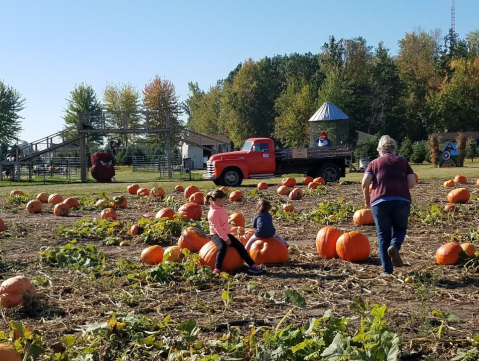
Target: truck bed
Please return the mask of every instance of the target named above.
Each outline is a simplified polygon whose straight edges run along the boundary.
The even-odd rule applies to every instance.
[[[351,155],[350,151],[346,149],[333,147],[317,147],[315,148],[307,148],[287,149],[277,150],[275,151],[276,159],[280,161],[295,159],[312,159],[343,158],[349,158]]]

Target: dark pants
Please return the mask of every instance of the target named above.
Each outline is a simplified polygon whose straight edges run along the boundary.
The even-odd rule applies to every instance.
[[[215,264],[215,268],[221,269],[227,250],[228,245],[226,243],[221,237],[215,234],[211,236],[211,239],[214,243],[218,250]],[[231,242],[230,246],[235,248],[246,263],[250,266],[255,264],[247,252],[245,248],[241,242],[232,235],[228,233],[228,236]]]
[[[410,202],[399,200],[393,200],[389,201],[383,201],[371,207],[377,230],[380,259],[385,273],[393,273],[393,267],[391,259],[387,252],[388,248],[392,245],[399,251],[405,238],[410,210]]]

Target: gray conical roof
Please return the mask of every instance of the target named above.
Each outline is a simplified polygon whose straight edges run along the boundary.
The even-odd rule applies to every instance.
[[[309,120],[309,122],[324,121],[330,121],[335,120],[348,119],[349,117],[338,108],[334,104],[330,102],[325,102],[315,113]]]

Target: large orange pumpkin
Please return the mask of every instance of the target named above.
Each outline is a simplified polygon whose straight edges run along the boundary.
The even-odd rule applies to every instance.
[[[142,197],[149,196],[149,194],[150,194],[148,189],[143,187],[138,189],[136,194],[138,195],[136,196]]]
[[[245,228],[240,226],[236,226],[231,228],[231,234],[236,238],[244,245],[246,245],[249,240],[254,233],[254,229],[252,228]]]
[[[178,185],[175,187],[175,191],[180,192],[184,192],[184,187],[180,185]]]
[[[470,198],[470,194],[467,188],[459,188],[453,190],[448,194],[447,199],[449,203],[466,203],[468,202]]]
[[[349,232],[341,235],[338,239],[336,245],[336,252],[340,258],[346,261],[362,261],[368,259],[370,252],[370,244],[368,238],[360,232]]]
[[[65,217],[69,215],[70,211],[70,206],[67,204],[63,203],[59,203],[55,205],[53,209],[53,212],[55,216],[60,216]]]
[[[292,178],[288,177],[283,179],[281,184],[284,186],[289,187],[294,187],[296,184],[296,182],[295,178]]]
[[[268,184],[264,182],[260,182],[259,184],[258,182],[257,189],[260,190],[267,190],[268,188]]]
[[[232,191],[229,196],[229,200],[233,202],[241,201],[243,198],[243,193],[240,191]]]
[[[474,245],[470,243],[463,243],[462,245],[461,243],[461,248],[471,257],[475,254],[476,250]]]
[[[48,201],[49,194],[45,192],[43,192],[39,193],[36,197],[36,199],[43,203],[47,203]]]
[[[202,216],[202,209],[200,205],[196,203],[192,202],[188,202],[183,205],[179,208],[177,213],[183,220],[190,219],[196,220],[200,220]]]
[[[26,210],[30,213],[40,213],[42,210],[42,203],[38,200],[31,200],[33,201],[29,201],[26,206]]]
[[[443,185],[445,186],[443,187],[454,187],[455,185],[455,184],[454,180],[447,180],[449,181],[445,181]]]
[[[337,241],[339,237],[344,233],[337,228],[330,226],[326,226],[321,229],[318,233],[316,239],[316,247],[318,252],[321,257],[326,258],[333,258],[337,257],[336,246]]]
[[[278,187],[277,192],[280,195],[288,195],[290,191],[291,190],[287,187],[283,185],[282,185]]]
[[[63,197],[58,194],[54,193],[49,196],[48,201],[49,204],[58,204],[62,202],[63,202]]]
[[[150,191],[151,196],[154,197],[162,198],[165,197],[166,193],[164,189],[160,187],[153,187]]]
[[[159,210],[155,216],[156,219],[166,218],[169,220],[174,220],[175,212],[171,208],[165,207],[167,208],[161,208],[163,209]]]
[[[184,197],[185,199],[189,199],[189,198],[192,194],[200,191],[199,188],[193,185],[189,185],[184,191]]]
[[[127,185],[127,190],[129,194],[131,194],[135,195],[140,187],[139,186],[138,184],[132,184],[128,186]]]
[[[439,264],[444,265],[448,265],[456,263],[459,260],[460,254],[463,250],[463,249],[459,244],[454,242],[449,243],[445,244],[438,249],[436,253],[436,260]]]
[[[72,197],[71,197],[64,199],[63,203],[69,205],[70,208],[77,208],[79,207],[79,203],[77,199]]]
[[[0,232],[5,231],[6,228],[5,227],[4,223],[2,219],[0,219]]]
[[[22,361],[22,359],[20,355],[16,350],[16,349],[9,345],[5,344],[0,344],[0,360],[5,361]]]
[[[10,196],[23,196],[24,194],[24,192],[19,190],[13,190],[10,192]]]
[[[320,184],[317,182],[313,182],[315,181],[311,182],[310,182],[307,187],[309,189],[317,189],[317,188]]]
[[[228,223],[233,223],[237,226],[244,227],[245,225],[245,219],[243,215],[239,213],[234,213],[230,215],[228,219]]]
[[[303,197],[303,193],[302,189],[298,188],[294,188],[289,194],[289,199],[294,200],[301,200]]]
[[[467,183],[467,178],[464,176],[460,175],[456,175],[454,179],[454,182],[457,183]]]
[[[28,278],[24,276],[15,276],[4,281],[0,286],[0,302],[2,306],[7,307],[14,307],[19,305],[22,303],[25,296],[33,296],[37,295],[37,291]]]
[[[113,220],[117,219],[117,215],[114,209],[112,208],[106,208],[102,210],[100,216],[101,219],[105,219],[109,218]]]
[[[276,264],[283,263],[287,262],[289,254],[288,249],[282,242],[275,238],[271,237],[266,239],[259,239],[255,240],[249,249],[248,252],[253,260],[257,264]]]
[[[228,246],[224,260],[222,266],[221,271],[228,272],[240,269],[244,262],[240,255],[234,247],[230,247]],[[215,268],[215,264],[217,253],[217,249],[215,245],[212,241],[210,241],[204,245],[199,252],[199,257],[200,255],[202,265],[206,265],[213,269]]]
[[[207,235],[198,227],[191,226],[186,228],[182,229],[181,234],[178,241],[178,245],[181,249],[185,248],[189,250],[194,253],[198,253],[203,246],[210,241]]]
[[[162,247],[158,245],[154,245],[147,248],[142,251],[140,257],[141,261],[149,265],[155,265],[160,263],[163,261],[164,251]]]
[[[180,262],[184,259],[184,254],[182,253],[182,249],[178,246],[171,246],[164,249],[163,263],[164,262]]]
[[[112,206],[116,208],[125,208],[127,205],[127,200],[124,196],[120,195],[121,196],[114,196],[113,199]]]
[[[192,194],[189,199],[189,202],[193,202],[199,204],[204,204],[205,202],[205,195],[201,192],[196,192]]]
[[[362,225],[367,225],[374,224],[375,222],[372,213],[371,209],[362,209],[355,211],[355,212],[353,216],[353,221],[355,224]]]
[[[326,182],[325,181],[322,177],[318,177],[316,178],[312,181],[319,183],[321,185],[325,185]]]
[[[304,176],[302,183],[303,185],[307,185],[315,180],[310,176],[306,176],[305,178]]]

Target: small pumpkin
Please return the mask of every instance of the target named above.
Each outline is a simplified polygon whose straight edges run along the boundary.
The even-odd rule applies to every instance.
[[[477,179],[476,184],[477,187],[479,187],[479,179]]]
[[[11,197],[16,196],[23,196],[24,194],[24,192],[19,190],[12,190],[10,193],[10,195]]]
[[[283,203],[282,206],[282,210],[286,212],[293,212],[294,210],[294,205],[288,202],[287,203]]]
[[[455,184],[454,180],[448,180],[446,181],[445,181],[443,185],[445,186],[443,187],[454,187],[455,185]]]
[[[130,195],[131,194],[135,195],[140,187],[139,186],[138,184],[132,184],[127,186],[127,191]]]
[[[170,246],[164,249],[164,251],[163,262],[180,262],[184,259],[184,254],[182,253],[182,249],[178,246]]]
[[[193,185],[189,185],[184,191],[184,197],[185,199],[189,199],[189,197],[193,194],[197,192],[200,192],[199,188]]]
[[[106,208],[102,210],[100,216],[101,219],[105,219],[109,218],[113,220],[117,219],[117,215],[114,209],[112,208]]]
[[[138,189],[136,195],[139,197],[144,197],[149,196],[150,193],[148,189],[143,187]]]
[[[368,238],[363,234],[359,232],[349,232],[341,235],[338,239],[336,243],[336,252],[340,258],[346,261],[363,261],[369,258],[370,252],[370,244]]]
[[[415,173],[414,174],[416,183],[418,183],[419,179],[418,175]]]
[[[153,187],[150,191],[151,196],[154,197],[161,198],[165,197],[166,193],[164,189],[160,187]]]
[[[5,229],[5,225],[2,219],[0,219],[0,232],[5,231],[6,227]]]
[[[98,208],[103,208],[110,207],[110,203],[105,199],[101,199],[99,200],[95,203],[95,207]]]
[[[229,196],[229,200],[233,202],[237,202],[242,200],[243,198],[243,193],[240,191],[232,191]]]
[[[175,191],[178,192],[184,192],[184,187],[180,185],[178,185],[175,187]]]
[[[325,185],[326,182],[325,181],[322,177],[317,177],[316,179],[315,177],[313,181],[319,183],[321,185]]]
[[[56,193],[49,195],[48,202],[49,204],[53,204],[53,205],[61,203],[64,200],[63,197]]]
[[[450,204],[446,204],[448,205],[445,205],[444,210],[445,212],[452,213],[457,213],[457,209],[454,205]]]
[[[454,264],[460,259],[460,253],[464,250],[458,243],[450,242],[445,244],[438,249],[436,253],[436,260],[439,264],[443,265],[447,265]]]
[[[246,226],[245,225],[245,219],[243,215],[239,213],[234,213],[230,215],[228,219],[228,223],[234,223],[234,225],[242,227]]]
[[[166,207],[167,208],[161,208],[163,209],[159,210],[155,216],[156,220],[157,219],[165,218],[169,220],[174,220],[175,212],[175,211],[170,208]]]
[[[320,184],[317,182],[313,182],[315,181],[311,182],[310,182],[307,187],[309,189],[317,189],[317,188]]]
[[[68,197],[62,202],[65,204],[69,205],[71,209],[72,208],[77,208],[79,207],[79,203],[77,199],[72,197]]]
[[[475,254],[476,250],[474,245],[470,243],[463,243],[462,242],[461,247],[466,253],[469,257],[471,257]]]
[[[119,196],[114,196],[113,199],[112,206],[116,208],[125,208],[127,205],[127,198],[121,195]]]
[[[191,226],[186,228],[182,229],[181,234],[178,241],[178,245],[181,249],[185,248],[189,250],[194,253],[198,253],[203,246],[210,241],[207,235],[198,227]]]
[[[229,193],[229,189],[225,186],[221,186],[219,189],[224,192],[227,193]]]
[[[353,222],[358,225],[367,225],[374,224],[375,222],[372,213],[371,209],[362,209],[355,211],[355,212],[353,216]]]
[[[153,213],[146,213],[142,215],[144,216],[142,217],[147,218],[155,218],[156,215]]]
[[[236,238],[244,245],[246,245],[249,240],[254,233],[254,229],[252,228],[246,228],[239,226],[235,226],[231,228],[231,234]]]
[[[467,183],[467,178],[464,176],[460,175],[456,175],[454,179],[454,181],[456,184],[459,183]]]
[[[332,226],[326,226],[321,229],[318,233],[316,237],[316,247],[318,252],[321,257],[326,258],[333,258],[337,257],[336,244],[338,239],[343,233],[342,231]]]
[[[144,228],[141,226],[137,224],[135,224],[130,228],[130,232],[133,236],[134,235],[142,234],[144,232]]]
[[[266,239],[259,239],[255,240],[249,249],[248,252],[253,260],[257,264],[277,264],[286,263],[288,259],[289,255],[288,249],[282,242],[275,238],[271,237]]]
[[[289,199],[292,200],[301,200],[303,197],[303,193],[302,189],[298,188],[294,188],[289,194]]]
[[[55,205],[53,209],[53,212],[55,216],[60,216],[65,217],[69,215],[70,211],[70,206],[67,204],[63,203],[59,203]]]
[[[9,361],[22,361],[22,357],[21,356],[16,350],[16,349],[9,345],[5,344],[0,344],[0,360]]]
[[[205,202],[205,195],[201,192],[196,192],[192,194],[189,199],[189,202],[193,202],[199,204],[204,204]]]
[[[29,297],[37,295],[37,291],[28,278],[24,276],[16,276],[3,281],[0,287],[0,302],[2,306],[7,307],[15,307],[19,305],[24,301],[24,297]]]
[[[470,194],[467,188],[459,188],[453,190],[448,194],[447,199],[449,203],[466,203],[468,202],[470,198]]]
[[[288,187],[294,187],[296,185],[296,181],[295,178],[292,178],[288,177],[283,179],[282,180],[282,185]]]
[[[268,188],[268,184],[264,182],[260,182],[259,184],[258,182],[257,189],[260,190],[267,190]]]
[[[202,216],[202,209],[200,205],[194,202],[187,202],[180,207],[177,212],[181,219],[185,220],[187,219],[200,220]]]
[[[40,213],[42,210],[42,203],[38,200],[31,200],[33,201],[29,201],[26,206],[26,210],[30,213]]]
[[[277,194],[282,195],[288,195],[290,191],[291,190],[287,187],[283,185],[279,186],[277,190]]]
[[[225,272],[228,272],[240,269],[244,262],[240,255],[234,247],[227,247],[226,255],[225,256],[221,270]],[[215,268],[215,264],[217,252],[217,248],[213,242],[209,241],[199,250],[200,261],[202,265],[206,265],[213,269]]]
[[[313,177],[309,176],[307,176],[303,178],[302,184],[305,185],[310,185],[308,184],[314,181]]]
[[[43,203],[47,203],[48,201],[49,194],[45,192],[43,192],[39,193],[36,197],[36,199]]]
[[[158,245],[154,245],[147,248],[142,251],[140,257],[141,261],[149,265],[155,265],[160,263],[163,261],[164,251],[162,247]]]

